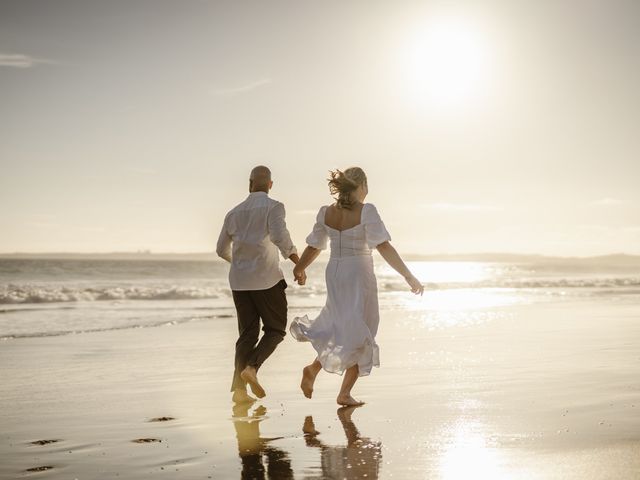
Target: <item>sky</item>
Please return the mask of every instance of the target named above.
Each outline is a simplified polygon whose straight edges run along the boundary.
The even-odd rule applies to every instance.
[[[634,0],[480,1],[455,2],[367,1],[68,1],[0,0],[0,252],[103,252],[149,250],[156,252],[212,252],[226,212],[247,196],[249,170],[260,163],[270,167],[275,181],[271,196],[285,203],[289,230],[301,250],[320,206],[331,203],[326,181],[329,170],[359,165],[369,174],[369,201],[377,206],[399,252],[417,254],[496,252],[583,256],[622,252],[640,255],[640,3]]]

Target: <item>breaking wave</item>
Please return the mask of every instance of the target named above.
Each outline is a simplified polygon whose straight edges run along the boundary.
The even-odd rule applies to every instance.
[[[38,304],[76,302],[120,301],[129,300],[188,300],[224,298],[231,295],[227,286],[195,285],[153,285],[101,286],[10,284],[0,287],[0,304]],[[523,289],[594,289],[614,292],[634,288],[640,288],[640,277],[593,277],[591,278],[549,278],[545,279],[517,278],[498,278],[469,282],[452,282],[426,283],[425,287],[432,290],[494,288]],[[288,295],[299,297],[311,297],[326,294],[324,283],[319,281],[300,288],[292,288],[286,291]],[[379,292],[406,291],[406,286],[399,277],[383,277],[378,280]]]
[[[9,285],[0,288],[0,304],[30,304],[99,301],[130,300],[173,300],[206,299],[218,298],[225,295],[225,290],[211,287],[171,286],[135,286],[119,287],[115,286],[103,287],[79,287],[57,286],[23,285]]]
[[[499,288],[522,289],[555,289],[559,288],[574,289],[582,288],[589,289],[604,289],[619,288],[640,287],[640,277],[617,277],[613,278],[565,278],[543,279],[512,278],[506,279],[490,279],[474,282],[425,283],[425,287],[435,289],[458,289],[481,288]],[[382,291],[396,289],[399,284],[395,282],[387,282],[382,285]]]

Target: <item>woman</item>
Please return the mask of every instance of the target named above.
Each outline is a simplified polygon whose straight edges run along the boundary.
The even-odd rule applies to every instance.
[[[293,272],[297,282],[303,285],[306,277],[305,270],[317,257],[330,240],[331,255],[325,273],[327,293],[326,303],[319,316],[313,321],[306,316],[295,318],[290,327],[291,335],[299,341],[310,341],[317,353],[316,359],[304,368],[301,387],[305,396],[311,398],[315,379],[321,368],[332,373],[345,374],[337,400],[338,404],[348,406],[364,404],[351,396],[351,390],[359,376],[369,375],[372,366],[379,366],[378,346],[375,341],[379,320],[377,288],[371,253],[373,248],[377,249],[390,266],[403,276],[414,294],[423,294],[423,287],[406,266],[390,242],[390,237],[374,205],[364,203],[368,190],[366,175],[360,167],[353,167],[345,170],[332,172],[329,181],[330,192],[337,197],[334,205],[320,207],[312,233],[305,239],[308,245]]]

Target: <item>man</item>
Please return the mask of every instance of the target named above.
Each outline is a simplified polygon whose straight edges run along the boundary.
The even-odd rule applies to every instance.
[[[231,263],[229,280],[237,313],[239,335],[235,352],[235,368],[231,390],[233,394],[232,400],[238,404],[255,401],[246,391],[247,382],[253,392],[259,399],[266,395],[257,378],[257,371],[284,338],[287,319],[287,301],[285,291],[287,285],[279,265],[278,249],[285,259],[290,259],[295,265],[299,258],[286,227],[284,205],[267,196],[273,184],[270,170],[264,166],[257,166],[251,172],[249,182],[249,196],[227,214],[217,243],[217,255]],[[258,343],[261,319],[264,333]],[[299,283],[305,279],[299,278]]]

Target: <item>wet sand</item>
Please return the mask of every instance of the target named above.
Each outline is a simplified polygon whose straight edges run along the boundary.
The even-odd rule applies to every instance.
[[[225,318],[164,327],[5,341],[0,346],[0,478],[57,478],[62,479],[151,478],[399,478],[636,479],[640,468],[640,308],[633,301],[584,299],[457,310],[429,309],[429,299],[418,309],[383,308],[379,337],[382,366],[357,383],[353,395],[367,402],[362,408],[339,410],[334,400],[341,378],[321,372],[310,401],[299,390],[300,370],[312,357],[311,346],[286,339],[259,374],[269,396],[248,408],[232,407],[229,391],[236,319]]]

